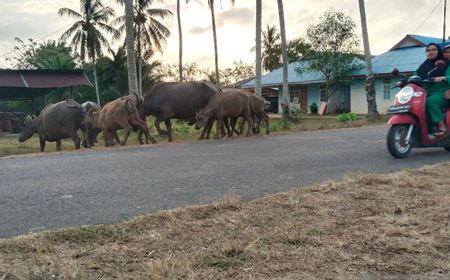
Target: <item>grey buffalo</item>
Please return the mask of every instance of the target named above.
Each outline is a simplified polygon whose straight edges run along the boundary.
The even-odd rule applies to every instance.
[[[40,147],[40,151],[43,152],[45,148],[46,141],[52,142],[56,142],[56,149],[61,152],[61,139],[71,138],[74,144],[76,149],[80,149],[80,139],[77,131],[81,129],[86,137],[86,130],[83,121],[84,115],[81,106],[76,102],[72,100],[68,101],[64,101],[54,104],[50,104],[45,107],[37,117],[31,116],[27,116],[22,123],[23,127],[19,138],[19,142],[23,142],[32,137],[34,133],[39,133]]]
[[[220,92],[221,92],[220,88],[209,82],[164,82],[166,83],[161,83],[152,88],[150,92],[145,95],[144,102],[142,108],[143,111],[146,116],[152,115],[156,117],[155,122],[155,126],[159,134],[168,134],[168,141],[171,142],[172,138],[171,119],[181,119],[189,121],[190,124],[194,123],[196,113],[207,105],[211,97]],[[167,131],[161,130],[160,125],[161,121],[165,123]]]

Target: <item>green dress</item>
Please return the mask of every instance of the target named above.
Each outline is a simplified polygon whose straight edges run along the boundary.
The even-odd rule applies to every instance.
[[[437,123],[443,120],[442,108],[448,105],[448,100],[443,97],[444,92],[450,89],[450,67],[447,67],[445,74],[445,76],[448,82],[445,81],[441,82],[433,83],[430,85],[424,85],[423,87],[427,90],[427,94],[426,107],[428,115],[431,119],[432,123],[436,124]],[[413,75],[417,75],[416,71]]]

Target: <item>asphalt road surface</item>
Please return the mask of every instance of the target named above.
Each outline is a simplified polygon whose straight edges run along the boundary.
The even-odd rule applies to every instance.
[[[219,200],[228,194],[235,194],[244,199],[252,199],[268,193],[280,192],[322,181],[329,178],[340,179],[348,171],[388,172],[450,160],[450,154],[442,148],[414,149],[407,159],[397,160],[391,157],[386,148],[385,141],[387,127],[368,128],[292,133],[284,135],[250,137],[198,142],[191,144],[162,144],[138,147],[91,150],[0,159],[0,237],[4,238],[39,231],[86,224],[112,223],[122,221],[140,214],[196,204],[203,204]]]

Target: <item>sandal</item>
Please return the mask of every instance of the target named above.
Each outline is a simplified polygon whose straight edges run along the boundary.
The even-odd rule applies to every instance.
[[[447,129],[443,130],[442,129],[438,129],[437,132],[434,133],[434,135],[439,136],[443,135],[449,132],[448,131]]]

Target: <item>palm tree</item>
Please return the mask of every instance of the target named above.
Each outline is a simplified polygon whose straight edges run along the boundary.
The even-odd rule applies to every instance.
[[[256,95],[260,96],[262,95],[261,88],[261,35],[262,29],[261,25],[262,13],[262,1],[260,0],[256,0],[256,51],[255,66],[256,70],[255,85],[255,91]]]
[[[362,33],[363,37],[364,53],[366,68],[367,75],[366,82],[366,96],[368,104],[368,118],[371,119],[381,118],[377,109],[376,98],[376,93],[374,83],[374,77],[372,68],[370,48],[368,35],[364,0],[359,0],[360,15],[361,21]]]
[[[281,0],[277,0],[278,4],[279,19],[280,23],[281,44],[283,75],[283,103],[284,107],[283,110],[283,114],[288,113],[289,111],[289,99],[288,76],[288,71],[287,66],[288,62],[287,49],[286,38],[285,25],[284,14],[283,1]],[[285,112],[285,109],[287,109],[287,112]]]
[[[279,44],[280,46],[280,35],[275,26],[271,26],[267,25],[266,30],[262,32],[263,36],[263,40],[262,45],[263,45],[262,58],[262,64],[263,68],[267,71],[271,71],[279,67],[280,63],[279,57],[280,53]]]
[[[214,45],[215,57],[215,69],[216,83],[219,84],[220,84],[219,76],[218,59],[218,58],[217,37],[215,19],[214,2],[214,0],[208,0],[208,3],[210,8],[212,24],[213,34]],[[235,1],[233,0],[231,0],[231,1],[234,6]]]
[[[69,45],[73,50],[78,49],[80,53],[80,58],[85,61],[86,55],[92,61],[93,65],[94,78],[97,101],[100,107],[100,99],[98,87],[97,74],[95,63],[97,58],[102,55],[102,47],[104,46],[110,49],[110,46],[108,41],[102,33],[102,31],[113,35],[113,37],[118,37],[119,35],[118,31],[109,25],[107,20],[115,14],[113,9],[102,4],[101,0],[80,0],[80,13],[68,8],[63,8],[59,9],[58,14],[62,16],[68,16],[76,19],[76,22],[67,30],[61,35],[61,40],[67,40],[72,37],[71,41]]]
[[[125,0],[125,21],[126,37],[125,41],[126,45],[127,57],[128,79],[129,91],[132,95],[134,99],[136,96],[135,101],[137,104],[138,100],[137,95],[139,94],[138,87],[136,65],[136,58],[134,46],[135,42],[134,37],[134,19],[133,4],[133,0]]]
[[[169,29],[160,22],[158,18],[163,19],[167,16],[172,15],[171,11],[167,9],[152,9],[150,7],[154,0],[136,0],[134,7],[134,34],[136,45],[138,64],[139,95],[142,95],[142,65],[144,54],[152,50],[162,51],[162,43],[166,43],[166,38],[171,35]],[[125,16],[121,16],[114,20],[112,24],[122,24],[117,28],[122,34],[125,29]],[[125,0],[118,0],[119,4],[124,4]]]

